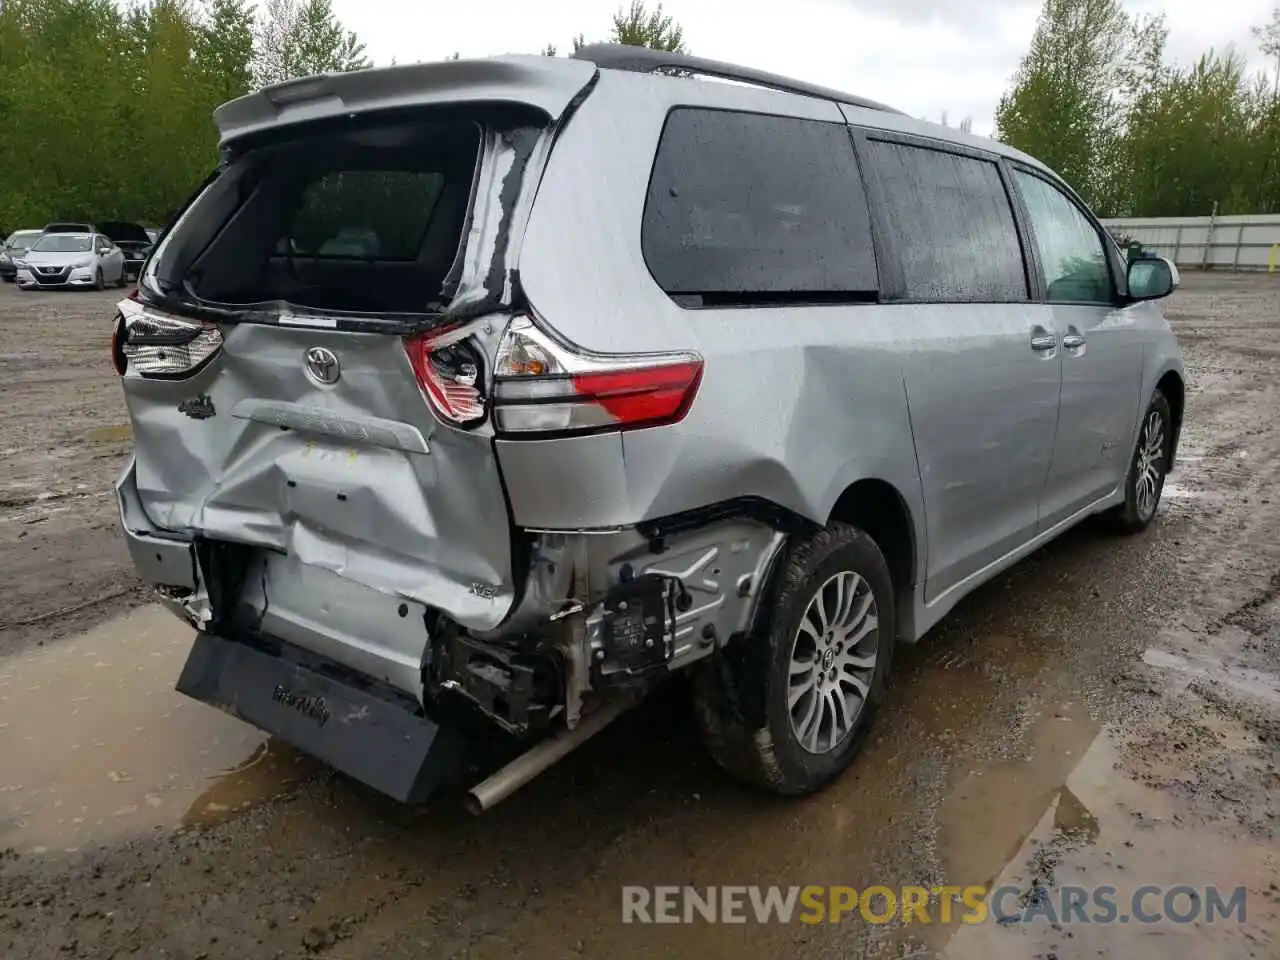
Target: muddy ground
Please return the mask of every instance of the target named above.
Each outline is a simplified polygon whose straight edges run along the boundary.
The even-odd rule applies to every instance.
[[[490,813],[470,819],[452,797],[420,810],[398,807],[212,710],[170,692],[191,634],[165,613],[139,604],[106,490],[128,451],[123,406],[106,357],[112,294],[25,295],[0,287],[0,851],[0,957],[599,957],[670,956],[1039,958],[1280,957],[1280,491],[1280,278],[1189,275],[1169,307],[1191,375],[1181,460],[1152,529],[1126,540],[1085,524],[969,598],[925,641],[898,657],[890,704],[858,765],[828,791],[803,801],[772,801],[719,775],[701,754],[678,686],[657,697]],[[1140,885],[1245,888],[1246,918],[1182,923],[943,922],[875,925],[855,914],[840,923],[624,925],[621,886],[626,885],[1011,885],[1033,904],[1069,886],[1113,885],[1123,915]]]

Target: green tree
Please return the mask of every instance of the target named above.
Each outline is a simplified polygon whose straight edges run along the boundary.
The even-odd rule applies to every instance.
[[[1148,33],[1123,10],[1118,0],[1045,0],[1030,47],[1016,72],[1012,89],[1003,96],[995,113],[998,138],[1040,158],[1055,169],[1085,197],[1095,202],[1106,198],[1117,152],[1116,140],[1125,114],[1121,95],[1126,65],[1142,58],[1141,44]]]
[[[127,6],[112,0],[0,0],[0,167],[10,172],[0,196],[0,222],[10,229],[39,226],[53,219],[163,221],[215,164],[217,137],[211,113],[221,103],[250,91],[262,66],[279,52],[261,41],[271,35],[286,37],[290,75],[318,69],[349,69],[367,64],[358,40],[336,23],[327,2],[296,0],[280,8],[287,30],[272,34],[272,10],[255,10],[252,0],[142,0]]]
[[[252,89],[256,8],[243,0],[206,0],[205,17],[199,26],[195,52],[195,64],[202,81],[213,95],[224,101],[244,95]]]
[[[1252,32],[1262,53],[1275,60],[1275,67],[1272,83],[1272,95],[1280,98],[1280,6],[1272,9],[1271,18],[1268,23],[1253,27]]]
[[[649,10],[643,0],[632,0],[629,7],[620,8],[614,13],[610,32],[605,42],[645,47],[683,54],[690,53],[684,41],[683,28],[669,15],[664,12],[662,4],[658,3],[653,10]],[[579,33],[572,41],[572,51],[575,53],[588,44],[584,33]],[[557,47],[553,44],[547,44],[540,53],[545,56],[557,56]]]
[[[611,39],[614,43],[646,47],[678,53],[689,53],[684,41],[683,28],[669,15],[665,14],[661,2],[650,11],[642,0],[633,0],[628,8],[619,9],[613,16]]]
[[[261,87],[308,75],[336,72],[348,72],[368,68],[371,64],[366,55],[364,46],[353,32],[346,30],[333,13],[331,0],[267,0],[265,18],[261,21],[257,41],[254,75],[256,84]]]

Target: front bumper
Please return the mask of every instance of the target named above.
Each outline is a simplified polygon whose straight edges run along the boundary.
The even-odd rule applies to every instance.
[[[95,286],[96,276],[92,268],[79,268],[61,271],[55,274],[43,274],[27,269],[17,270],[15,278],[19,286],[44,289],[75,288],[85,288]]]

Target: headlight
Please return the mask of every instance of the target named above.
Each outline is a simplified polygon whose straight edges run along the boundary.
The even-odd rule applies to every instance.
[[[17,259],[13,261],[15,266],[16,267],[21,267],[25,268],[28,265],[26,261],[22,259]]]
[[[73,269],[82,269],[90,267],[94,264],[92,260],[83,260],[75,263],[71,265]]]

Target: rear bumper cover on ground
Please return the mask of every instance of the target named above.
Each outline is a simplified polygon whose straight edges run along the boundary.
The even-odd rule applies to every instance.
[[[222,710],[314,756],[347,775],[400,802],[418,803],[443,787],[458,783],[463,772],[463,742],[459,737],[394,700],[340,681],[307,664],[231,639],[203,632],[198,634],[177,684],[178,692]]]

